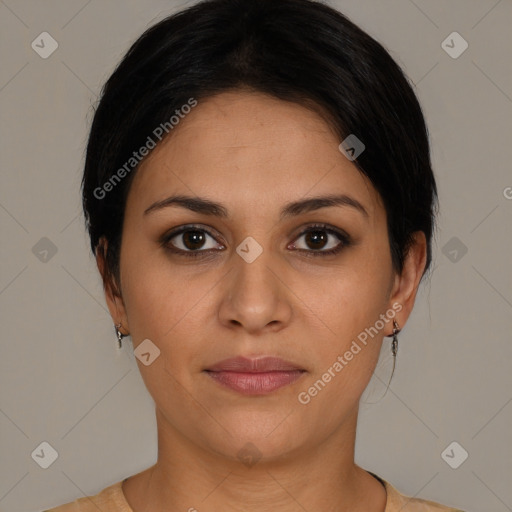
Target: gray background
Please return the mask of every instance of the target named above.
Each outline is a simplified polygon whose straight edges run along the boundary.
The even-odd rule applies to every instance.
[[[95,102],[101,86],[129,46],[147,27],[188,3],[157,0],[134,1],[64,0],[0,0],[0,150],[2,185],[0,191],[1,268],[0,299],[2,331],[0,365],[0,511],[39,511],[97,491],[156,462],[156,427],[153,404],[138,371],[129,338],[120,354],[83,226],[79,190],[85,144]],[[512,99],[511,47],[512,5],[511,0],[401,0],[371,1],[341,0],[331,3],[385,45],[415,84],[431,133],[433,163],[439,186],[441,207],[431,283],[422,283],[414,312],[400,335],[397,369],[387,396],[381,398],[391,371],[390,338],[385,338],[380,364],[363,398],[356,449],[356,462],[391,482],[406,494],[423,497],[473,511],[512,511],[512,342],[512,278],[511,263],[512,179],[511,167]],[[454,60],[440,44],[455,30],[470,44],[467,50]],[[457,469],[452,469],[440,454],[454,440],[470,454]],[[56,51],[44,60],[30,45],[45,30],[59,43]],[[58,452],[58,458],[45,470],[30,455],[45,440]],[[454,449],[452,461],[460,457],[461,448]]]

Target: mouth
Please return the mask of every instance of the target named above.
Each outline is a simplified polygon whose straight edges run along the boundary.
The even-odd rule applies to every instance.
[[[294,364],[275,357],[266,357],[254,359],[239,357],[224,360],[204,370],[207,375],[219,384],[242,394],[249,395],[263,395],[281,388],[294,382],[307,372],[305,369],[301,368]]]

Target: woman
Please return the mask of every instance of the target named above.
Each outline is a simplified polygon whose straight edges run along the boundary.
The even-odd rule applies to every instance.
[[[430,161],[428,134],[419,103],[404,74],[383,47],[337,11],[311,0],[208,0],[164,20],[146,31],[134,44],[106,84],[90,131],[83,182],[83,204],[91,241],[119,343],[129,334],[144,382],[155,403],[158,432],[158,459],[155,465],[104,489],[98,494],[51,510],[55,512],[100,510],[106,511],[327,511],[376,512],[457,510],[434,502],[406,497],[382,478],[355,465],[354,452],[359,400],[375,369],[384,337],[393,338],[389,349],[396,358],[399,333],[411,313],[419,284],[431,264],[437,193]]]

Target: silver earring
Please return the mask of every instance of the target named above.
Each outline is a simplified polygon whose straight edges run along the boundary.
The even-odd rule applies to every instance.
[[[393,330],[392,334],[393,338],[391,346],[392,354],[395,361],[397,353],[398,349],[398,334],[401,330],[396,320],[393,320]]]
[[[396,357],[398,350],[398,334],[401,330],[397,321],[393,319],[393,330],[391,335],[386,335],[386,337],[392,337],[391,351],[393,358],[393,363],[392,372],[387,386],[385,391],[380,400],[386,396],[392,378],[394,374],[396,362]],[[365,402],[370,404],[374,404],[378,402]]]
[[[119,347],[117,348],[121,349],[122,343],[122,338],[126,336],[127,335],[122,334],[120,330],[118,329],[121,327],[121,323],[115,325],[115,331],[117,338]]]
[[[391,336],[393,337],[391,345],[391,350],[393,358],[393,363],[392,372],[385,392],[383,398],[386,394],[394,374],[396,363],[396,358],[398,350],[398,334],[401,330],[397,321],[393,319],[393,330]]]

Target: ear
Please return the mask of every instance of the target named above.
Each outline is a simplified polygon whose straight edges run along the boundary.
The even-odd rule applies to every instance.
[[[400,329],[403,328],[413,308],[419,284],[426,264],[427,246],[425,234],[421,231],[418,231],[413,234],[413,241],[406,256],[403,269],[400,275],[395,275],[395,279],[389,301],[390,306],[396,303],[402,306],[396,316]]]
[[[107,259],[108,241],[102,236],[96,248],[96,261],[102,280],[106,301],[110,314],[115,325],[121,324],[120,330],[122,334],[129,334],[129,326],[125,308],[120,289],[120,284],[116,282],[115,278],[109,270],[106,263]]]

